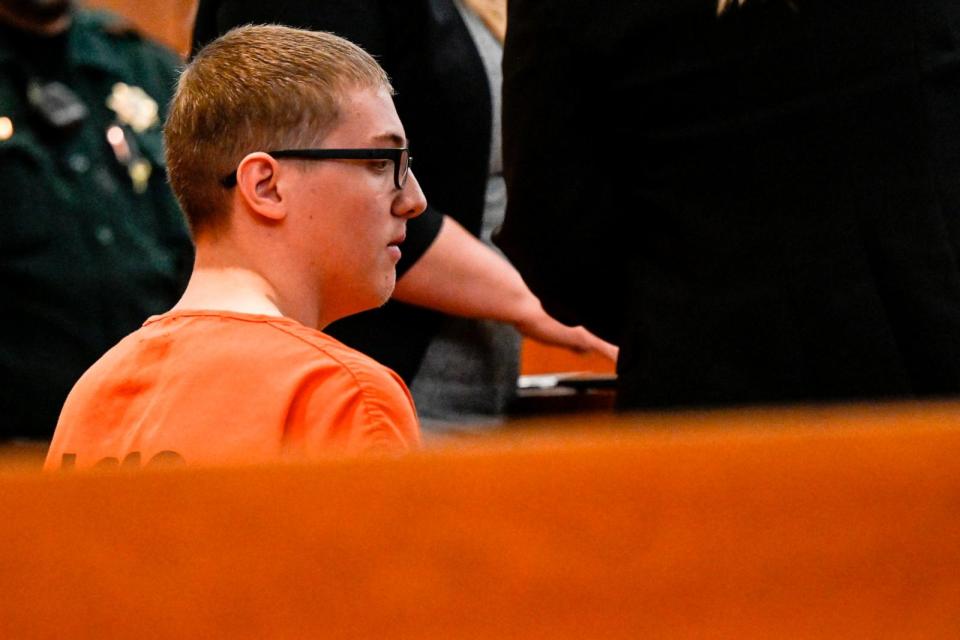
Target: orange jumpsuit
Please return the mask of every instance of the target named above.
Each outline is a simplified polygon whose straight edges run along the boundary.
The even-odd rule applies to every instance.
[[[215,311],[187,311],[153,317],[108,352],[81,377],[65,402],[46,461],[45,469],[105,466],[147,466],[152,462],[182,460],[189,464],[255,463],[282,459],[302,459],[374,451],[403,452],[419,444],[419,429],[414,405],[408,389],[395,373],[327,335],[286,318]]]

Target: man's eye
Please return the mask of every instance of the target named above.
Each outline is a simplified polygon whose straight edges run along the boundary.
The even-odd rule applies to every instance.
[[[390,162],[389,160],[372,160],[369,164],[373,170],[378,171],[385,171],[389,168]]]

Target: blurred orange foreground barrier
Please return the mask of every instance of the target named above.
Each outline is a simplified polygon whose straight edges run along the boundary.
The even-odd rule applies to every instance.
[[[960,638],[960,405],[900,406],[597,418],[591,433],[569,428],[550,434],[525,430],[496,439],[394,460],[336,461],[309,466],[50,476],[12,471],[0,474],[0,638],[685,638]]]

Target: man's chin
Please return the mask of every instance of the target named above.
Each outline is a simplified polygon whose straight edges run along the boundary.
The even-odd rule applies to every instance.
[[[367,287],[359,287],[354,289],[348,305],[343,299],[336,315],[337,320],[382,307],[391,297],[394,290],[396,279],[395,271],[392,271],[379,282],[369,282]]]
[[[351,315],[379,308],[389,301],[394,291],[396,279],[395,273],[392,273],[377,285],[375,288],[368,291],[370,297],[365,297],[362,303],[358,305]]]
[[[381,300],[377,307],[383,306],[391,297],[395,289],[396,281],[396,275],[394,270],[388,277],[381,292]]]

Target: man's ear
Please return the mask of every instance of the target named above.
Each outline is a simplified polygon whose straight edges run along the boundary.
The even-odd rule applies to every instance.
[[[279,185],[279,178],[280,166],[276,159],[263,152],[255,152],[249,154],[242,159],[237,168],[237,188],[250,210],[270,220],[278,221],[286,217],[286,206]]]

